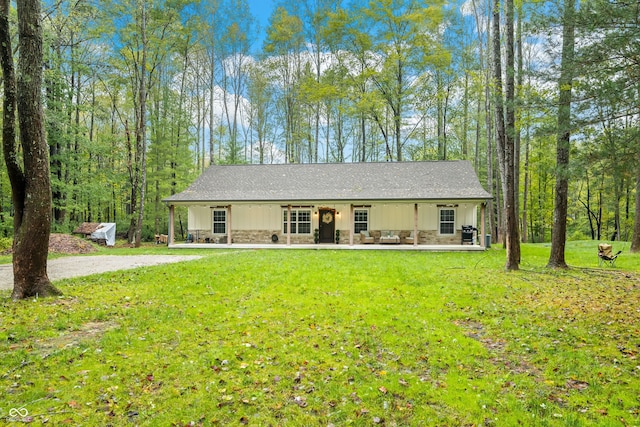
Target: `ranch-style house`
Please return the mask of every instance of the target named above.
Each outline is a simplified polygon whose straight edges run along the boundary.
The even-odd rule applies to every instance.
[[[185,243],[277,245],[324,244],[341,245],[468,245],[481,246],[485,244],[484,216],[486,202],[491,196],[481,185],[469,161],[415,162],[236,165],[211,165],[184,191],[164,199],[169,208],[168,245],[175,246],[175,206],[188,207],[188,236]]]

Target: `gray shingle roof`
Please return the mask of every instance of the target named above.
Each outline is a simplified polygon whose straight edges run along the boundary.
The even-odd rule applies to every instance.
[[[414,200],[448,200],[465,199],[484,200],[491,197],[482,187],[469,161],[434,161],[427,162],[345,163],[307,164],[233,165],[212,165],[184,191],[164,199],[165,202],[276,202],[321,201]]]

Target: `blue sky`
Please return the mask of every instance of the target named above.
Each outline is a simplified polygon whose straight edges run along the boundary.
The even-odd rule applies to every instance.
[[[268,25],[269,18],[275,6],[274,0],[248,0],[248,4],[254,17],[255,17],[258,22],[260,26],[260,31],[263,35]],[[260,48],[262,44],[262,36],[260,39],[258,48]]]

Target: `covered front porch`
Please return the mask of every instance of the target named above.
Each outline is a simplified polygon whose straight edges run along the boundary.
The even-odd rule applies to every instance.
[[[363,204],[334,203],[327,201],[297,205],[240,203],[219,205],[189,205],[189,225],[186,241],[176,241],[174,230],[174,205],[169,205],[169,227],[167,241],[170,248],[218,248],[223,247],[272,249],[292,247],[302,249],[422,250],[461,251],[480,250],[487,244],[484,229],[485,204],[473,201],[408,203],[404,202],[374,202]]]

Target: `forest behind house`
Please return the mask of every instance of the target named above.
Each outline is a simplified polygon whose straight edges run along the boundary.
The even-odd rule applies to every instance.
[[[488,218],[494,241],[500,238],[506,184],[499,137],[512,142],[517,221],[523,242],[551,241],[557,174],[568,179],[567,232],[568,239],[632,239],[639,204],[640,152],[640,2],[592,0],[581,2],[511,2],[512,17],[499,1],[476,0],[454,3],[416,0],[348,1],[309,0],[281,1],[262,29],[245,0],[211,0],[199,2],[145,0],[93,2],[77,1],[44,2],[44,99],[53,195],[53,231],[70,232],[81,222],[116,222],[120,231],[131,231],[141,217],[143,241],[167,230],[168,211],[161,199],[181,191],[210,164],[418,161],[467,159],[473,164],[483,184],[494,196]],[[4,162],[0,167],[0,238],[13,235],[11,188]],[[555,152],[563,135],[568,138],[568,165],[559,165]],[[575,31],[571,58],[562,54],[567,27]],[[186,227],[186,213],[177,211],[177,239]]]

